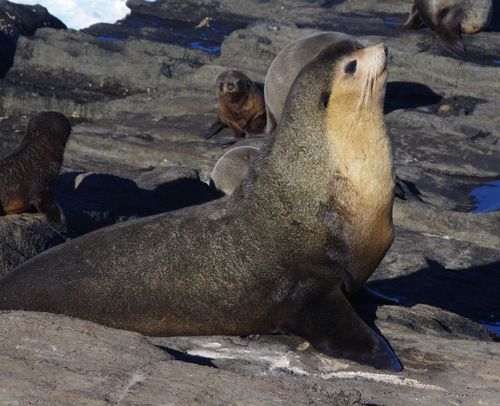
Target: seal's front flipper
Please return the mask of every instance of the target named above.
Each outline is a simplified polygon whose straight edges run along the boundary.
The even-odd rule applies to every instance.
[[[400,300],[383,294],[372,289],[365,285],[351,298],[357,300],[379,304],[396,305],[400,305]]]
[[[420,27],[423,25],[423,21],[418,10],[416,6],[414,5],[408,17],[406,22],[404,24],[404,28],[409,29],[415,29]]]
[[[460,23],[460,15],[449,12],[442,20],[437,31],[438,40],[451,55],[461,59],[465,59],[465,47],[462,41]]]
[[[226,126],[218,117],[217,120],[211,125],[209,129],[208,129],[202,134],[203,138],[208,139],[210,138],[222,130]]]
[[[367,364],[378,369],[382,369],[394,371],[401,371],[403,367],[395,354],[386,341],[366,324],[356,313],[349,302],[340,289],[336,289],[324,296],[310,300],[300,312],[294,315],[289,326],[290,331],[306,339],[318,350],[330,356],[343,358],[363,364]]]

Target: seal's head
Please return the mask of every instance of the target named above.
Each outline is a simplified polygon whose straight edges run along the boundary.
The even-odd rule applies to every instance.
[[[22,145],[24,145],[36,143],[37,145],[44,146],[55,151],[60,149],[64,150],[66,143],[71,132],[71,125],[68,119],[62,114],[55,112],[43,112],[31,118],[28,124],[25,135],[22,141]]]
[[[254,86],[253,82],[243,72],[236,70],[230,70],[222,73],[218,76],[216,80],[217,92],[220,97],[227,97],[234,100],[238,100],[248,93],[248,90],[253,88]]]

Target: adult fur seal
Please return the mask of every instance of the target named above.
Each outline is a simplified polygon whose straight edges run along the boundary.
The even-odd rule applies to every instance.
[[[245,176],[251,164],[259,152],[258,148],[250,146],[238,146],[227,151],[217,162],[212,172],[210,182],[213,187],[227,195],[232,195],[233,193],[241,183],[242,180]]]
[[[60,212],[52,197],[52,184],[59,173],[63,158],[66,143],[71,131],[71,125],[65,116],[56,112],[44,112],[35,116],[29,121],[26,132],[18,148],[10,155],[0,161],[0,214],[17,214],[34,209],[45,214],[54,222],[60,222]]]
[[[405,28],[418,28],[424,23],[437,34],[438,39],[452,55],[462,58],[465,56],[465,49],[461,37],[462,33],[466,34],[470,34],[478,32],[485,28],[491,20],[493,12],[493,7],[492,0],[415,0],[412,10],[405,24]]]
[[[360,49],[364,46],[347,34],[336,32],[322,32],[294,41],[281,50],[273,61],[267,73],[265,81],[264,93],[267,113],[267,118],[266,133],[270,135],[278,123],[279,123],[287,96],[293,83],[301,69],[307,64],[323,50],[327,47],[331,47],[338,43],[340,47],[347,41],[351,43],[354,48]]]
[[[109,227],[65,243],[30,260],[0,281],[0,308],[61,313],[149,335],[243,335],[281,332],[298,334],[324,353],[391,370],[401,370],[401,365],[388,344],[359,318],[346,297],[361,287],[378,265],[393,242],[392,212],[394,181],[391,149],[385,129],[382,110],[387,72],[387,49],[383,44],[360,50],[349,40],[323,51],[300,72],[288,96],[279,126],[253,164],[239,189],[230,197],[202,205]]]
[[[264,98],[262,89],[242,72],[237,70],[231,70],[221,73],[216,80],[217,95],[219,103],[219,109],[217,119],[212,125],[204,134],[205,139],[213,136],[225,126],[229,126],[232,130],[235,137],[243,137],[247,134],[258,134],[264,131],[266,124],[266,114]]]

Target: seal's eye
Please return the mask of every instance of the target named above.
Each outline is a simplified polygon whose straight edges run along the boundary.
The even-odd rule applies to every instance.
[[[344,68],[346,74],[353,74],[356,72],[357,68],[357,61],[355,60],[353,60],[345,66],[345,70]]]
[[[222,80],[219,84],[219,90],[222,91],[223,91],[224,86],[224,82]]]

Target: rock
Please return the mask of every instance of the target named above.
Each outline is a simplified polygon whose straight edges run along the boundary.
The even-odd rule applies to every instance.
[[[280,401],[302,405],[309,404],[310,398],[296,388],[255,378],[247,378],[231,372],[174,361],[168,353],[152,345],[138,334],[106,328],[92,323],[66,317],[41,313],[13,312],[0,312],[0,362],[2,366],[0,373],[0,404],[24,404],[34,402],[40,405],[65,405],[70,404],[103,405],[111,404],[130,405],[197,404],[209,405],[230,404],[272,404]],[[317,393],[313,398],[325,405],[330,398]]]
[[[43,214],[24,214],[22,215],[11,215],[0,217],[0,276],[3,276],[24,262],[38,254],[64,241],[64,233],[61,227],[57,227],[50,223]]]
[[[51,27],[57,29],[63,29],[67,27],[58,19],[49,13],[46,8],[39,5],[26,5],[16,4],[5,0],[0,1],[0,48],[2,52],[0,54],[0,78],[3,78],[12,65],[14,56],[16,49],[16,43],[20,35],[27,36],[33,36],[38,29],[44,27]]]

